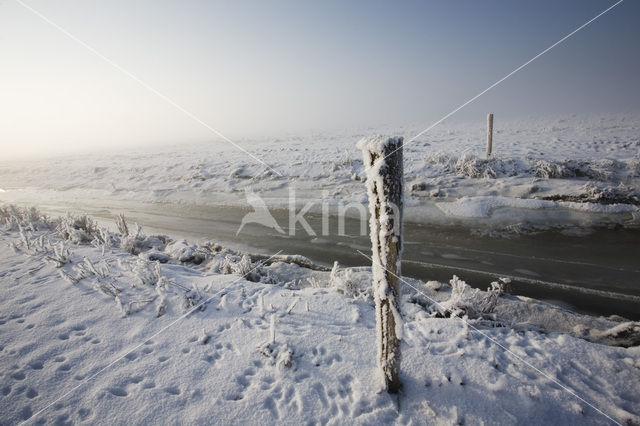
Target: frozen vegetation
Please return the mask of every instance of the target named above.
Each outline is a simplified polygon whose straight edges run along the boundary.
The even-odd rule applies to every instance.
[[[584,424],[640,424],[640,324],[615,316],[607,318],[579,315],[545,303],[505,293],[509,280],[487,283],[488,291],[470,289],[462,279],[454,276],[449,283],[403,278],[399,297],[404,319],[402,334],[401,392],[395,396],[381,391],[376,376],[375,320],[370,268],[342,268],[337,262],[330,271],[300,256],[260,256],[230,250],[213,242],[195,245],[163,235],[150,235],[119,216],[115,232],[100,227],[88,216],[47,217],[37,210],[3,206],[0,210],[0,390],[0,416],[4,425],[24,421],[39,423],[128,423],[363,424],[381,423],[402,424]]]

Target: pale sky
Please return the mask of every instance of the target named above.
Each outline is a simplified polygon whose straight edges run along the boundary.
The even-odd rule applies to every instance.
[[[355,1],[105,1],[89,0],[61,1],[21,0],[209,125],[233,139],[413,123],[429,125],[614,3],[602,0],[530,1],[492,0],[401,2]],[[217,136],[14,0],[0,1],[0,151],[3,158],[30,153],[66,152],[129,144],[194,142],[226,143]],[[640,112],[640,1],[628,0],[454,116],[451,120],[471,120],[492,111],[498,117]]]

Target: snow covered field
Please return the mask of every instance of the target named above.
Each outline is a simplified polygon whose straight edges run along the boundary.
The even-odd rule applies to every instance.
[[[0,372],[0,411],[3,424],[30,423],[46,424],[103,422],[111,424],[172,423],[316,424],[496,424],[640,424],[640,325],[618,317],[600,318],[579,315],[534,300],[510,296],[499,291],[474,292],[455,277],[447,284],[406,279],[401,302],[404,318],[401,377],[404,387],[397,397],[379,391],[375,358],[374,310],[371,298],[371,273],[369,268],[326,270],[299,256],[248,256],[211,243],[198,246],[164,236],[149,236],[118,219],[118,233],[99,228],[87,217],[48,219],[34,210],[0,209]]]
[[[209,205],[246,205],[245,189],[250,188],[261,196],[269,206],[288,207],[291,188],[295,188],[296,203],[304,205],[308,200],[325,200],[329,203],[366,203],[362,156],[355,143],[363,136],[377,133],[405,135],[406,219],[413,222],[474,225],[480,228],[490,226],[524,232],[579,223],[582,227],[611,226],[639,227],[640,218],[640,114],[541,118],[504,121],[496,116],[494,128],[493,158],[485,160],[486,122],[443,123],[413,141],[412,137],[424,129],[418,126],[395,127],[329,134],[314,134],[265,140],[237,140],[238,144],[271,168],[252,160],[247,154],[228,144],[217,143],[183,144],[178,147],[158,146],[130,152],[104,152],[38,160],[0,161],[0,199],[9,202],[83,202],[119,200]]]
[[[1,369],[0,424],[15,424],[24,421],[46,424],[107,422],[113,424],[150,423],[425,424],[525,423],[530,424],[640,424],[640,324],[615,315],[607,318],[582,315],[539,301],[507,294],[501,281],[485,292],[472,289],[454,275],[449,283],[403,278],[401,304],[404,317],[401,374],[403,389],[396,397],[380,391],[376,361],[375,323],[370,268],[323,267],[301,256],[247,254],[211,242],[195,245],[164,235],[149,236],[120,219],[107,231],[85,216],[51,219],[38,212],[1,205],[0,210],[0,359]],[[272,168],[250,161],[244,153],[220,144],[149,148],[139,152],[101,153],[38,160],[0,161],[0,203],[100,206],[148,202],[174,206],[246,206],[245,189],[260,195],[269,207],[287,208],[293,187],[298,207],[312,199],[328,202],[334,214],[339,203],[367,203],[362,156],[354,143],[364,135],[379,132],[405,135],[406,219],[413,222],[468,228],[506,235],[556,228],[587,231],[595,227],[639,228],[640,220],[640,115],[539,120],[495,121],[494,157],[484,160],[484,123],[445,124],[412,142],[409,138],[421,128],[367,129],[361,133],[323,134],[262,141],[237,141]]]

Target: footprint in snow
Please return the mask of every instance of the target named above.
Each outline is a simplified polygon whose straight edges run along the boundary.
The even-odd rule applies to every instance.
[[[214,352],[210,354],[206,354],[203,358],[205,361],[211,364],[215,364],[217,360],[218,360],[222,357],[221,356],[218,352]]]
[[[44,365],[42,361],[38,360],[33,360],[27,363],[27,365],[32,369],[35,370],[39,370],[43,369]]]
[[[127,354],[126,353],[125,357],[128,361],[132,361],[136,360],[138,356],[136,352],[131,352]]]
[[[322,345],[314,348],[313,347],[311,352],[313,356],[311,362],[317,367],[321,367],[319,366],[324,365],[331,366],[334,362],[338,362],[342,361],[341,356],[337,353],[327,355],[326,349]]]
[[[32,417],[33,413],[33,412],[30,406],[26,406],[21,410],[21,414],[22,420],[26,421],[27,420]]]
[[[24,372],[20,371],[17,372],[12,374],[11,376],[13,379],[21,381],[25,379],[26,376],[25,376]]]
[[[81,421],[83,421],[87,419],[91,414],[91,410],[90,409],[82,408],[78,410],[78,415]]]
[[[176,386],[171,386],[173,387],[165,387],[164,390],[167,393],[173,395],[180,395],[181,393],[180,389]]]
[[[124,397],[128,396],[128,393],[124,388],[120,387],[112,387],[107,389],[112,395],[120,397]]]

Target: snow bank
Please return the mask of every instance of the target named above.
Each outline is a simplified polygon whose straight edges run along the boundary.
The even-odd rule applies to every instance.
[[[526,199],[497,196],[480,196],[478,197],[463,197],[453,202],[442,202],[436,203],[436,206],[446,214],[452,216],[466,218],[476,218],[489,217],[496,208],[507,207],[521,209],[539,210],[565,208],[565,209],[592,213],[598,213],[607,214],[640,212],[640,207],[627,204],[613,204],[607,205],[592,203],[583,203],[559,201],[560,202],[535,199]]]

